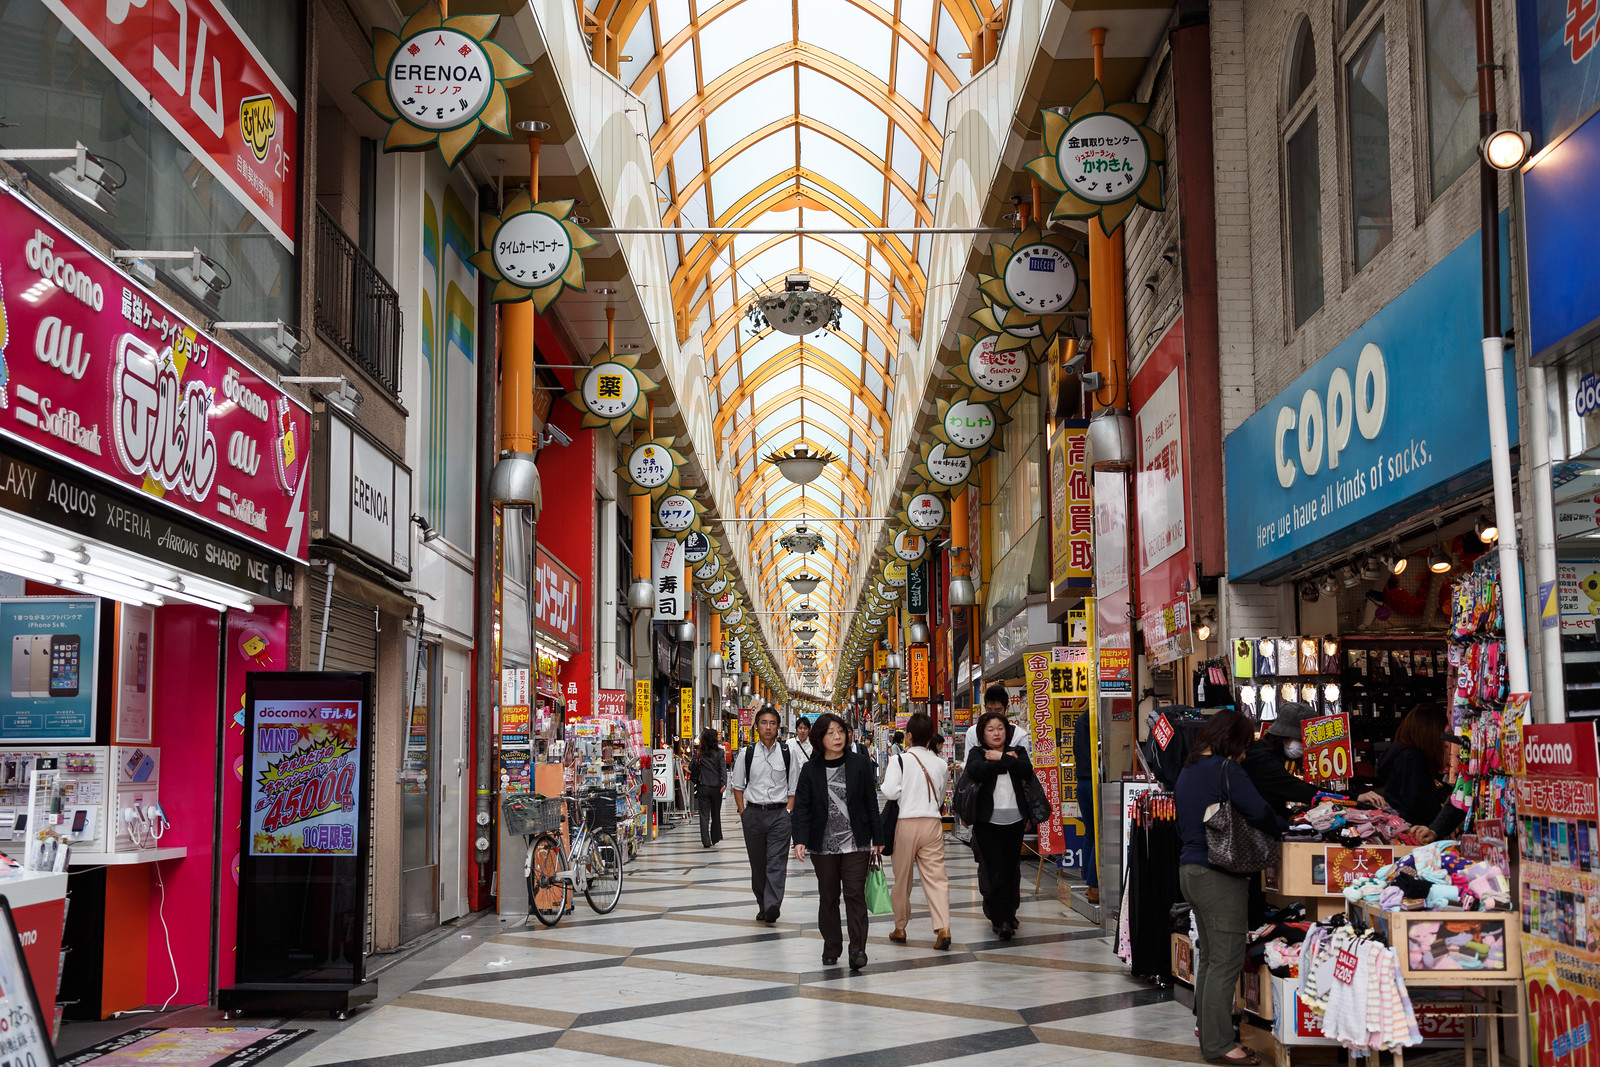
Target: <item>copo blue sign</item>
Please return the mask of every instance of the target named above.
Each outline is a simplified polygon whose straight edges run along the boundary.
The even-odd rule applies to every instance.
[[[1476,233],[1235,430],[1225,441],[1229,576],[1235,580],[1259,580],[1379,531],[1425,499],[1463,491],[1489,457],[1486,390],[1481,361],[1481,287],[1479,281],[1479,241]],[[1518,441],[1513,361],[1508,356],[1506,382],[1511,441]]]

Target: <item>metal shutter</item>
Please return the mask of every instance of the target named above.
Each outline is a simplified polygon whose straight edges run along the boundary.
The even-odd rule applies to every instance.
[[[336,590],[328,600],[326,572],[313,569],[308,587],[307,613],[315,622],[308,668],[314,668],[320,646],[326,604],[327,640],[323,668],[330,671],[378,671],[378,612],[376,607],[345,596]],[[375,851],[368,847],[365,951],[370,956],[375,950]],[[368,798],[369,842],[376,840],[376,807],[373,794],[377,745],[369,745],[372,763],[368,768],[366,794]],[[368,709],[368,728],[373,729],[377,721],[376,708]]]

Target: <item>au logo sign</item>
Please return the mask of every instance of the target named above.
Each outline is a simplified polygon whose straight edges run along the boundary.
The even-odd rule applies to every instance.
[[[240,104],[239,115],[239,127],[241,134],[249,144],[256,161],[265,162],[268,150],[277,128],[276,108],[271,95],[261,95],[243,99]]]

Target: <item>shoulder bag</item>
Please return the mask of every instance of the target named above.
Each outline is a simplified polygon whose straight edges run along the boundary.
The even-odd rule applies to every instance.
[[[1204,815],[1208,863],[1213,867],[1235,874],[1249,874],[1257,872],[1277,862],[1281,844],[1276,838],[1248,822],[1243,813],[1231,800],[1231,790],[1226,772],[1227,763],[1225,758],[1219,769],[1219,785],[1222,795],[1220,802],[1210,805]]]
[[[882,851],[883,855],[892,855],[894,846],[895,833],[899,816],[899,799],[891,799],[886,801],[880,811],[880,821],[885,842]],[[903,756],[896,756],[902,775],[902,790],[904,787]]]
[[[963,770],[961,776],[953,792],[952,807],[953,814],[963,825],[970,826],[974,824],[978,797],[981,791],[981,783]]]
[[[1052,807],[1043,787],[1036,774],[1030,766],[1024,779],[1021,799],[1028,817],[1036,825],[1043,825],[1051,819]]]

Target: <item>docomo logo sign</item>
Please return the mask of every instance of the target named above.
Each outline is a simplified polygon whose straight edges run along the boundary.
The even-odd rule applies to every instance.
[[[1575,405],[1576,414],[1580,417],[1584,417],[1600,409],[1600,378],[1591,373],[1584,376],[1579,383],[1576,390]]]
[[[1376,344],[1365,344],[1356,363],[1354,381],[1344,367],[1336,367],[1330,374],[1324,398],[1314,389],[1305,390],[1297,413],[1290,404],[1279,408],[1274,436],[1274,458],[1279,484],[1286,489],[1293,485],[1299,470],[1312,477],[1321,470],[1325,456],[1328,470],[1338,469],[1339,454],[1349,445],[1353,428],[1366,440],[1374,440],[1382,430],[1387,409],[1387,370],[1383,354]],[[1287,435],[1298,428],[1298,445],[1293,454],[1286,454]]]
[[[35,228],[34,234],[24,247],[25,261],[40,277],[66,292],[97,312],[103,310],[104,298],[102,286],[65,259],[57,257],[53,250],[54,238]]]
[[[1524,750],[1526,763],[1556,766],[1566,766],[1574,763],[1574,751],[1571,744],[1559,742],[1536,742],[1526,746]]]
[[[159,356],[153,348],[131,334],[124,334],[118,340],[114,378],[113,421],[118,458],[131,474],[146,474],[167,490],[177,490],[194,501],[204,501],[215,484],[218,466],[218,448],[207,423],[214,392],[200,381],[181,382],[171,362],[171,348]]]

